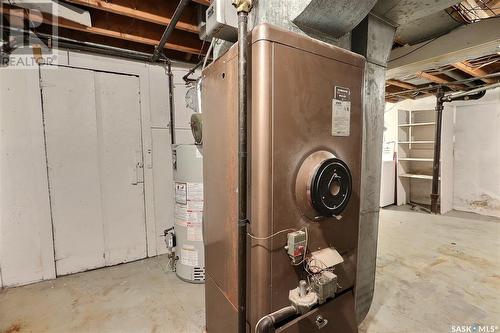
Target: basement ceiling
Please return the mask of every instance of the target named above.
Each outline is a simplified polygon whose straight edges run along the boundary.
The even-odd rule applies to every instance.
[[[63,17],[45,13],[30,16],[31,30],[39,34],[45,33],[50,36],[52,27],[57,27],[57,32],[60,37],[73,40],[104,45],[151,54],[158,43],[165,28],[170,22],[178,3],[178,0],[65,0],[58,3],[68,6],[90,15],[90,25],[67,16]],[[460,2],[456,0],[380,0],[371,11],[376,15],[398,27],[393,46],[394,50],[414,45],[419,48],[418,43],[427,43],[447,34],[462,26],[473,24],[481,20],[487,20],[500,14],[500,0],[468,0]],[[445,90],[467,90],[482,84],[494,82],[498,79],[474,79],[500,71],[498,52],[471,59],[462,59],[430,69],[425,68],[388,80],[386,86],[386,99],[393,102],[407,98],[417,98],[434,94],[438,86],[443,86]],[[199,39],[200,22],[210,4],[210,0],[193,0],[185,9],[171,37],[165,47],[164,53],[168,58],[190,62],[198,62],[206,52],[209,44]],[[16,21],[21,28],[25,28],[27,13],[18,7],[22,1],[12,0],[4,0],[0,10],[12,27]],[[469,81],[458,83],[453,83],[464,79]]]
[[[49,13],[44,13],[40,16],[30,18],[37,26],[31,29],[34,32],[49,32],[52,26],[57,26],[57,32],[60,37],[81,41],[102,44],[152,54],[155,45],[157,45],[165,28],[170,22],[179,1],[171,0],[167,1],[161,0],[68,0],[59,2],[62,4],[66,3],[86,11],[91,15],[91,26],[87,26],[62,17],[55,16]],[[204,13],[210,3],[208,0],[194,0],[184,9],[183,14],[165,48],[166,56],[172,59],[193,62],[204,54],[207,46],[199,37],[198,17]],[[1,12],[12,21],[26,17],[26,12],[19,10],[17,6],[3,3],[1,7]],[[11,26],[15,25],[10,21]]]

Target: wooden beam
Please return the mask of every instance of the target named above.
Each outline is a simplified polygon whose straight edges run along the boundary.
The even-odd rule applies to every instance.
[[[398,80],[390,79],[385,82],[387,83],[394,86],[401,88],[410,90],[417,89],[418,89],[418,86],[405,82],[403,82]],[[427,91],[420,91],[421,94],[429,95],[430,96],[434,96],[434,94],[430,93]]]
[[[474,68],[469,62],[465,61],[461,62],[453,63],[452,66],[463,72],[464,72],[474,77],[479,77],[488,75],[489,73],[480,68]],[[488,78],[482,78],[481,81],[491,84],[496,82],[495,80]]]
[[[166,25],[170,24],[173,13],[175,9],[175,3],[171,1],[162,2],[156,6],[152,6],[150,1],[140,1],[136,2],[113,0],[115,1],[95,0],[66,0],[66,1],[74,4],[97,9],[108,12],[133,18],[162,25]],[[195,20],[183,18],[177,22],[176,28],[182,30],[194,33],[199,33],[199,30]]]
[[[386,97],[385,100],[386,102],[397,103],[399,102],[399,99],[398,98],[390,97]]]
[[[464,90],[465,86],[457,84],[450,84],[449,85],[450,81],[442,78],[435,75],[424,72],[417,72],[416,75],[421,78],[432,82],[445,85],[449,87],[454,90]]]
[[[210,0],[193,0],[193,2],[207,6],[210,6],[211,3]]]
[[[145,26],[145,24],[140,24],[135,27],[119,21],[111,22],[105,12],[102,17],[96,16],[92,17],[94,26],[89,27],[70,21],[64,18],[54,16],[43,12],[41,16],[33,17],[29,18],[36,23],[47,24],[73,30],[80,31],[103,36],[115,38],[148,45],[157,45],[160,39],[162,31],[158,29],[151,34],[151,28]],[[170,42],[165,45],[165,48],[188,53],[199,54],[201,49],[201,41],[186,37],[192,35],[186,32],[187,36],[179,35],[174,38],[174,32]],[[0,13],[15,18],[25,18],[25,12],[14,7],[3,4],[0,8]]]
[[[498,27],[500,23],[500,17],[496,17],[459,27],[448,33],[432,41],[428,41],[413,45],[392,49],[386,73],[386,79],[396,78],[400,78],[418,71],[426,71],[466,59],[471,59],[496,53],[500,44],[500,38]]]
[[[391,85],[406,89],[413,89],[417,88],[415,85],[400,81],[391,79],[390,79],[385,82]]]
[[[154,50],[154,46],[140,43],[136,43],[129,41],[100,35],[58,27],[57,31],[57,35],[61,37],[79,41],[114,47],[127,50],[131,50],[150,54],[152,55]],[[186,62],[186,56],[188,53],[178,51],[170,49],[168,52],[168,58]],[[43,24],[35,29],[34,33],[40,32],[49,35],[53,33],[51,26]],[[195,62],[199,61],[197,56],[193,55],[192,61]],[[58,46],[61,44],[56,44],[54,45]]]

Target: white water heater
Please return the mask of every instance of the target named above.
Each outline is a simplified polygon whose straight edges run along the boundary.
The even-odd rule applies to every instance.
[[[203,163],[202,149],[201,145],[179,145],[174,148],[175,162],[174,169],[175,217],[176,254],[178,258],[176,264],[176,273],[178,277],[185,281],[195,283],[203,283],[205,280],[205,268],[203,234]]]

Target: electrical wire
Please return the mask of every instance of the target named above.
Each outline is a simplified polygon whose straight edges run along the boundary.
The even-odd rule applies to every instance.
[[[303,256],[301,261],[297,263],[292,263],[293,266],[299,266],[305,262],[306,261],[308,244],[308,228],[304,226],[303,228],[297,229],[290,228],[281,230],[270,235],[265,237],[257,237],[249,233],[246,234],[252,239],[257,240],[267,240],[272,238],[280,234],[287,232],[291,232],[302,231],[302,229],[305,233],[305,243]]]
[[[275,234],[270,235],[266,237],[257,237],[249,233],[246,234],[251,238],[255,240],[267,240],[272,238],[278,235],[279,234],[286,232],[293,232],[298,231],[301,229],[296,229],[291,228],[287,229],[284,229],[274,233]]]
[[[202,67],[202,71],[206,66],[207,62],[211,52],[214,46],[218,41],[218,39],[214,37],[211,42],[208,50],[205,56],[205,58]]]
[[[438,38],[442,36],[444,35],[442,35],[438,37],[436,37],[432,39],[420,46],[412,50],[405,54],[393,59],[392,59],[387,62],[392,62],[396,60],[400,59],[409,55],[413,53],[426,46],[434,41]]]

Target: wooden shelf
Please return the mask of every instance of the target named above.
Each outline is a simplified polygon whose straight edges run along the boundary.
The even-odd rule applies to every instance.
[[[419,141],[401,141],[397,143],[400,144],[434,144],[435,141],[431,140],[433,141],[427,141],[421,140]]]
[[[419,179],[432,180],[432,175],[416,174],[411,174],[407,173],[405,174],[401,174],[400,177],[410,178],[415,179]]]
[[[428,126],[435,125],[435,122],[423,122],[419,123],[415,123],[403,124],[399,124],[398,127],[406,127],[423,126]]]
[[[414,158],[402,157],[397,159],[400,161],[410,161],[427,162],[431,162],[434,160],[431,158]]]
[[[434,150],[436,142],[435,133],[437,124],[436,111],[432,109],[426,109],[426,103],[415,102],[414,104],[408,104],[410,110],[398,110],[396,123],[391,126],[396,126],[397,144],[398,150],[396,201],[398,205],[410,202],[421,204],[430,204],[430,196],[433,170]],[[450,201],[452,193],[450,195],[449,177],[443,177],[452,169],[453,159],[452,153],[453,143],[453,130],[443,130],[441,140],[441,156],[437,157],[440,163],[439,192],[443,211],[447,211],[452,205]],[[449,112],[443,112],[443,129],[453,125],[453,115]],[[412,110],[411,105],[417,108]]]

